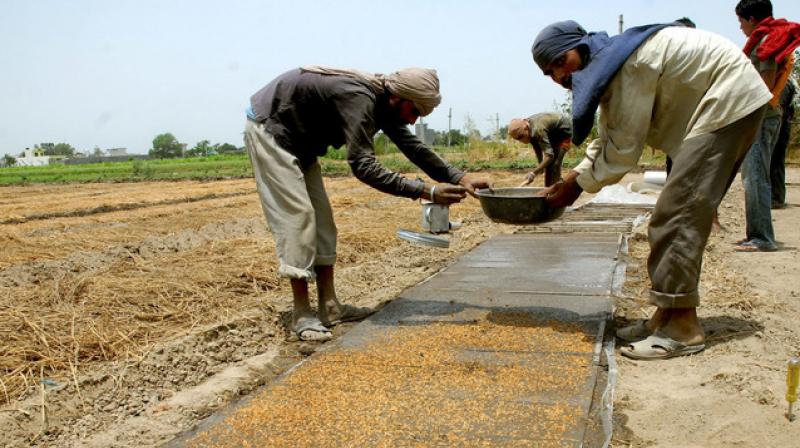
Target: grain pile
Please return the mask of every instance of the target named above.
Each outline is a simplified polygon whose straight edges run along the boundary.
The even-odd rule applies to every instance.
[[[360,348],[349,348],[320,353],[264,392],[220,425],[190,442],[191,446],[531,446],[563,446],[584,410],[577,404],[564,402],[562,397],[570,395],[589,379],[594,335],[579,325],[536,321],[531,315],[522,313],[496,313],[493,319],[467,324],[438,323],[392,329]]]

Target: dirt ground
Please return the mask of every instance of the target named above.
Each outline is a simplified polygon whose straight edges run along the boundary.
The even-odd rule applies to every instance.
[[[0,340],[0,446],[157,446],[230,401],[270,379],[312,352],[315,345],[289,341],[287,329],[291,298],[288,282],[279,280],[273,242],[266,227],[252,179],[213,182],[180,182],[9,187],[0,189]],[[495,234],[514,231],[514,227],[492,224],[482,213],[477,199],[451,208],[451,218],[464,224],[451,238],[450,249],[428,248],[399,240],[394,233],[400,228],[420,230],[421,208],[418,202],[385,195],[349,177],[325,179],[338,225],[337,293],[342,302],[375,307],[441,269],[458,256]],[[520,173],[492,173],[493,179],[511,185],[519,183]]]
[[[0,435],[0,446],[50,446],[133,447],[159,445],[231,401],[266,382],[315,350],[315,345],[290,340],[286,329],[291,300],[288,282],[277,280],[273,243],[265,225],[252,179],[211,182],[180,182],[9,187],[0,189]],[[731,242],[743,235],[743,199],[739,181],[720,210],[725,232],[713,237],[707,253],[704,275],[702,317],[709,334],[709,348],[699,356],[644,364],[621,359],[614,446],[758,446],[791,446],[800,429],[784,419],[785,360],[800,347],[796,318],[800,292],[797,251],[800,237],[794,226],[800,216],[799,170],[790,170],[789,208],[775,212],[776,234],[785,247],[773,254],[733,254]],[[421,213],[418,202],[384,195],[348,177],[326,179],[339,231],[337,293],[344,302],[375,307],[451,263],[453,259],[495,234],[513,232],[516,227],[491,224],[473,198],[451,209],[451,218],[465,225],[452,236],[449,250],[412,245],[394,237],[398,228],[418,230]],[[646,240],[633,238],[625,297],[618,300],[620,322],[644,316],[648,308],[637,297],[646,297]],[[500,185],[516,185],[521,173],[497,172],[488,174]],[[334,334],[348,331],[343,325]]]
[[[698,311],[707,335],[707,349],[699,355],[663,361],[634,361],[618,356],[620,373],[616,398],[615,416],[620,430],[615,432],[614,446],[697,447],[768,447],[797,446],[800,435],[800,420],[790,424],[785,417],[786,365],[789,358],[800,353],[800,257],[797,252],[800,247],[800,170],[793,168],[787,172],[787,208],[773,211],[773,220],[781,251],[773,253],[737,253],[733,251],[734,242],[744,237],[744,202],[741,182],[737,180],[720,209],[720,220],[725,230],[712,236],[706,252],[701,283],[701,306]],[[632,245],[633,264],[629,266],[626,295],[631,298],[618,300],[618,322],[643,317],[652,309],[633,297],[646,297],[646,240],[640,235]]]

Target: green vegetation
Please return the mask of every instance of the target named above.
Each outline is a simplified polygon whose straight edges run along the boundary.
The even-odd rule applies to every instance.
[[[183,155],[183,146],[172,133],[164,133],[156,136],[153,140],[152,147],[149,151],[150,156],[164,159],[180,157]]]
[[[16,165],[17,163],[17,159],[9,154],[5,154],[2,159],[2,166],[8,167],[12,167]]]
[[[41,167],[14,167],[0,168],[0,185],[10,185],[34,183],[126,182],[158,180],[183,180],[188,179],[207,180],[248,177],[253,175],[247,154],[236,153],[197,157],[169,159],[129,160],[125,162],[110,162],[80,165],[65,165],[57,164]],[[529,146],[514,142],[503,143],[472,140],[462,146],[454,147],[434,146],[435,150],[451,163],[459,168],[472,171],[504,169],[513,170],[527,170],[537,165]],[[420,171],[390,142],[385,142],[379,153],[379,159],[389,170],[406,173],[416,173]],[[346,158],[346,150],[330,148],[325,156],[320,159],[323,172],[330,175],[347,175],[350,171]],[[653,154],[648,148],[642,158],[641,164],[647,167],[664,167],[664,155],[660,153]],[[583,149],[572,149],[563,162],[565,168],[574,167],[582,159]]]
[[[246,155],[238,154],[191,158],[154,160],[131,160],[124,162],[110,162],[80,165],[65,165],[57,164],[40,167],[13,167],[0,169],[0,185],[7,185],[31,183],[113,182],[152,180],[209,179],[244,177],[251,175],[250,163]]]

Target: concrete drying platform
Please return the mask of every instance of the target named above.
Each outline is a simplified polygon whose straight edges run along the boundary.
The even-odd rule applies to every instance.
[[[617,259],[620,235],[612,233],[522,234],[494,237],[427,281],[403,292],[399,298],[244,402],[209,419],[196,430],[171,443],[175,446],[274,447],[405,446],[536,446],[583,447],[597,376],[604,328],[612,310],[609,292],[622,277]]]

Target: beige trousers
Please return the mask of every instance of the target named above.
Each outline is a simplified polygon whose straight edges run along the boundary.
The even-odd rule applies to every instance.
[[[336,229],[329,200],[324,187],[319,162],[303,170],[296,157],[281,147],[265,129],[264,125],[247,120],[244,136],[264,214],[276,244],[276,252],[280,260],[279,275],[287,278],[315,280],[313,266],[333,266],[336,258]]]
[[[761,108],[751,114],[717,131],[692,138],[684,141],[678,154],[673,159],[673,167],[666,184],[658,199],[649,226],[648,234],[651,251],[648,260],[648,272],[651,280],[650,303],[661,308],[693,308],[699,305],[698,287],[704,250],[711,230],[713,215],[734,179],[741,164],[755,137],[763,119],[765,108]]]

